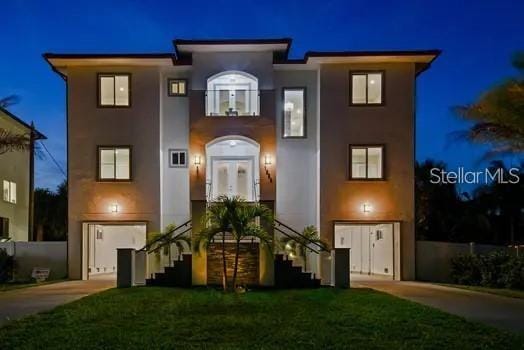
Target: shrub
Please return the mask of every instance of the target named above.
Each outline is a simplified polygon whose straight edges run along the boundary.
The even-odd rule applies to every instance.
[[[12,277],[14,266],[14,259],[12,256],[8,255],[6,250],[4,249],[0,249],[0,283],[3,283],[8,281],[12,279]]]
[[[476,285],[495,288],[501,288],[524,289],[524,257],[511,256],[507,251],[494,251],[487,254],[479,255],[471,254],[461,255],[451,260],[452,269],[451,274],[454,282],[458,284],[471,285]]]

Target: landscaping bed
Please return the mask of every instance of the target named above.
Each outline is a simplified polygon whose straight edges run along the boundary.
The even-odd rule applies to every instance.
[[[0,344],[3,349],[28,349],[41,348],[64,349],[105,349],[213,348],[272,349],[276,348],[295,349],[397,348],[442,349],[515,349],[524,348],[524,338],[476,323],[421,305],[367,289],[340,290],[325,288],[309,290],[257,291],[240,294],[225,294],[220,291],[208,289],[191,289],[187,290],[155,287],[140,287],[127,289],[114,289],[90,296],[47,312],[9,323],[0,330]]]

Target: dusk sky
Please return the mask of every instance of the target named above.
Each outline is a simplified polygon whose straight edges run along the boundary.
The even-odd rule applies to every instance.
[[[293,41],[290,57],[299,59],[307,50],[330,50],[442,49],[443,53],[418,80],[417,101],[417,160],[432,158],[445,161],[450,169],[464,166],[472,170],[486,165],[477,163],[483,152],[483,147],[459,143],[450,143],[449,134],[468,125],[451,115],[450,106],[471,102],[489,87],[517,73],[510,65],[511,55],[518,50],[524,50],[524,1],[433,1],[373,1],[242,1],[99,1],[7,0],[2,3],[2,16],[0,68],[0,97],[15,94],[20,96],[21,102],[9,109],[26,122],[34,121],[38,129],[47,136],[46,145],[65,170],[66,164],[65,82],[53,72],[41,56],[44,52],[67,53],[115,53],[172,52],[172,39],[233,38],[270,38],[291,37]],[[36,185],[54,189],[64,178],[50,158],[46,157],[37,161]],[[520,159],[507,159],[508,163],[518,163]]]

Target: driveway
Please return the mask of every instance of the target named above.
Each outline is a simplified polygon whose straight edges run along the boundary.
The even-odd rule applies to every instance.
[[[429,283],[417,282],[404,282],[375,279],[369,279],[351,275],[352,287],[363,287],[370,288],[402,298],[439,309],[448,313],[457,315],[473,321],[484,323],[502,329],[518,332],[524,332],[524,299],[519,299],[466,290],[442,286]]]
[[[115,279],[97,279],[85,281],[68,281],[27,288],[17,289],[9,291],[0,292],[0,326],[11,320],[21,318],[25,316],[49,310],[61,305],[81,298],[116,286]]]

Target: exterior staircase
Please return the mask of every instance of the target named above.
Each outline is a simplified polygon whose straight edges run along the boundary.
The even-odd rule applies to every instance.
[[[146,279],[146,286],[153,286],[178,287],[188,288],[192,286],[192,254],[182,254],[182,260],[176,260],[173,262],[173,266],[168,266],[164,268],[164,272],[156,273],[149,279]]]
[[[274,267],[275,288],[279,289],[300,288],[319,288],[321,284],[321,280],[316,278],[311,273],[302,271],[302,267],[292,265],[292,260],[285,259],[283,254],[275,254]]]

